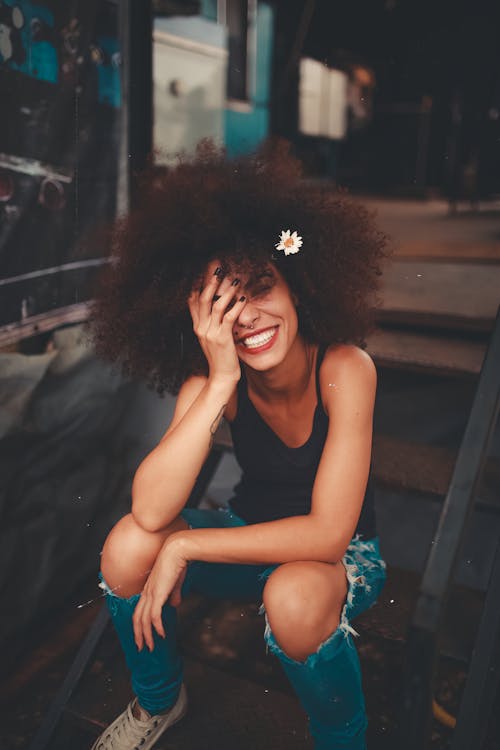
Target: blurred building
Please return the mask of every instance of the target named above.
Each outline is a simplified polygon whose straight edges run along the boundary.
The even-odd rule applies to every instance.
[[[484,200],[500,194],[500,52],[495,15],[489,4],[473,7],[445,0],[441,3],[393,0],[376,3],[366,0],[356,3],[327,2],[323,0],[291,0],[276,4],[274,63],[274,94],[272,100],[272,131],[295,141],[313,173],[324,174],[325,145],[302,140],[299,125],[300,58],[310,58],[327,67],[346,72],[353,87],[346,137],[338,144],[335,175],[338,182],[361,191],[423,196],[436,192],[454,199]]]
[[[188,10],[184,4],[168,5],[163,16],[156,16],[154,22],[154,146],[161,152],[157,159],[168,162],[179,149],[191,151],[200,139],[208,136],[226,147],[229,156],[251,152],[269,135],[274,11],[272,3],[259,0],[204,0],[198,6],[196,14],[180,15],[181,10]]]

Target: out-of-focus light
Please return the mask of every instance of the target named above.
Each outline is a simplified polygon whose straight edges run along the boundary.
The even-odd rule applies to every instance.
[[[90,56],[93,63],[97,65],[102,65],[105,61],[105,55],[103,50],[99,47],[95,45],[91,45],[90,50]]]
[[[24,16],[20,7],[12,7],[12,20],[13,26],[17,29],[21,29],[24,24]]]

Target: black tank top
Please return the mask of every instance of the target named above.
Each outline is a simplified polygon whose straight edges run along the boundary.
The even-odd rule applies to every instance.
[[[307,515],[310,511],[313,486],[328,430],[329,419],[323,408],[319,382],[319,371],[326,349],[320,349],[317,356],[316,369],[316,386],[317,404],[314,414],[312,430],[308,440],[300,447],[290,448],[278,437],[257,412],[248,395],[248,388],[243,369],[237,392],[238,399],[237,414],[230,424],[235,454],[242,471],[242,476],[234,491],[235,495],[229,504],[231,509],[248,523],[257,523],[297,515]],[[366,539],[376,536],[372,469],[371,465],[362,509],[355,533]]]

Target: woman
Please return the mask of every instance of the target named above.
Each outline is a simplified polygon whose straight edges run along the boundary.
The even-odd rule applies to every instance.
[[[192,162],[180,162],[174,170],[143,185],[141,205],[114,233],[117,258],[94,314],[98,351],[123,362],[125,372],[148,376],[158,389],[180,389],[173,418],[158,446],[141,463],[133,481],[131,513],[116,525],[103,546],[102,575],[110,609],[130,669],[136,698],[95,743],[94,749],[151,748],[161,734],[185,714],[187,702],[175,640],[175,606],[192,589],[221,597],[262,599],[266,617],[265,640],[281,663],[308,716],[316,750],[364,749],[366,721],[359,663],[352,638],[351,619],[376,601],[385,579],[385,565],[380,556],[375,525],[370,470],[376,371],[370,356],[361,348],[372,321],[373,298],[384,253],[384,240],[365,211],[344,198],[304,185],[298,166],[283,147],[229,163],[211,144],[204,144]],[[229,422],[242,477],[226,510],[214,511],[184,508],[222,417]]]

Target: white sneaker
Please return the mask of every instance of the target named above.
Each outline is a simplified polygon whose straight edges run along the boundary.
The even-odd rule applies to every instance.
[[[148,719],[144,720],[137,719],[133,713],[137,698],[130,702],[125,711],[116,718],[96,741],[90,750],[150,750],[166,729],[174,725],[185,715],[187,708],[187,693],[183,683],[177,701],[173,707],[166,713],[152,716]]]

